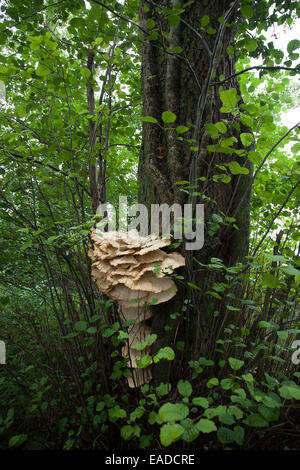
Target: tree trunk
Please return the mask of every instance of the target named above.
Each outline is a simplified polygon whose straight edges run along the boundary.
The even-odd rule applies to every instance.
[[[178,26],[171,27],[161,13],[160,7],[168,6],[166,1],[157,2],[158,10],[152,2],[145,2],[141,8],[140,17],[141,27],[146,31],[152,18],[160,32],[157,38],[149,39],[145,36],[142,42],[142,81],[143,115],[156,118],[162,127],[188,126],[190,130],[183,134],[184,139],[179,141],[177,131],[163,129],[155,123],[143,122],[143,138],[139,164],[139,201],[149,207],[153,203],[184,204],[192,200],[176,182],[186,180],[198,185],[191,191],[200,194],[193,202],[204,203],[205,219],[205,236],[203,249],[191,252],[181,249],[188,262],[184,279],[199,286],[201,290],[188,291],[179,285],[178,297],[164,307],[156,306],[152,329],[160,335],[156,348],[167,345],[173,346],[179,338],[186,342],[182,357],[182,367],[186,368],[187,361],[202,355],[211,356],[215,348],[215,341],[231,318],[224,299],[220,300],[206,293],[212,289],[213,282],[227,282],[222,273],[205,269],[195,262],[194,257],[202,264],[208,264],[212,257],[220,258],[226,266],[231,266],[244,259],[248,252],[251,175],[251,164],[246,157],[207,151],[207,145],[216,143],[204,128],[205,124],[233,119],[232,115],[220,113],[219,86],[211,86],[222,75],[227,77],[235,73],[235,60],[225,51],[233,42],[238,18],[234,3],[223,0],[196,0],[181,14]],[[215,176],[223,172],[219,166],[235,160],[250,170],[247,175],[233,175],[229,183],[219,182]],[[238,229],[221,224],[214,236],[210,235],[208,229],[213,214],[235,218]],[[242,148],[238,134],[245,131],[241,124],[239,130],[228,123],[226,137],[235,136],[238,140],[235,148]],[[209,26],[217,31],[213,35],[200,30],[201,20],[207,14],[210,20]],[[176,114],[176,123],[164,125],[161,116],[165,110]],[[166,366],[159,365],[154,374],[157,381],[166,380]],[[223,84],[223,89],[236,88],[240,95],[237,79],[232,78]],[[180,311],[184,298],[192,298],[192,307],[185,314]],[[175,380],[182,376],[181,367],[172,368],[171,375]],[[237,300],[242,294],[242,285],[232,290]],[[225,16],[232,27],[227,27],[217,20]],[[175,54],[169,52],[179,45],[183,52]],[[170,322],[170,313],[179,312],[177,319]],[[197,152],[191,150],[191,146],[199,148]],[[162,35],[161,31],[168,31],[168,35]],[[204,182],[195,178],[205,177]],[[196,139],[191,144],[187,139]],[[166,332],[165,325],[171,326]],[[165,158],[157,158],[160,153]]]

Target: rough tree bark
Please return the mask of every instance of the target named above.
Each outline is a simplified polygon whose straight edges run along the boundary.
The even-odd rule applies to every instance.
[[[149,207],[151,203],[184,204],[192,200],[175,182],[183,180],[198,181],[197,189],[192,190],[206,195],[205,210],[205,228],[213,213],[222,213],[235,218],[239,230],[222,226],[214,237],[209,237],[206,229],[203,249],[192,253],[192,257],[206,265],[212,257],[221,258],[226,266],[230,266],[244,259],[248,252],[251,175],[251,163],[244,157],[243,161],[235,155],[208,152],[206,147],[213,142],[204,127],[206,123],[215,123],[226,117],[219,111],[222,104],[219,97],[219,86],[211,85],[222,74],[227,77],[235,73],[235,60],[227,54],[226,47],[233,45],[238,19],[237,3],[224,0],[197,0],[186,8],[177,27],[171,28],[161,13],[160,7],[172,7],[171,2],[163,1],[144,1],[140,11],[140,26],[147,31],[147,19],[153,19],[160,31],[168,31],[168,35],[159,34],[157,40],[144,38],[142,42],[142,81],[143,115],[155,117],[162,125],[161,116],[163,111],[170,111],[176,114],[176,125],[189,126],[191,130],[184,134],[185,140],[179,141],[176,131],[165,131],[155,124],[147,122],[143,123],[143,138],[139,164],[139,201]],[[157,306],[152,328],[160,337],[155,347],[175,344],[178,339],[184,339],[185,345],[181,367],[173,368],[171,372],[173,379],[181,377],[187,361],[200,355],[211,356],[215,347],[215,341],[230,319],[224,303],[204,293],[211,288],[213,282],[224,281],[222,274],[202,268],[191,259],[191,253],[182,251],[189,261],[184,278],[200,286],[201,291],[188,292],[180,286],[178,295],[174,301],[169,303],[168,309]],[[249,170],[249,174],[233,176],[230,183],[214,182],[212,177],[220,172],[218,166],[236,159]],[[170,314],[178,310],[187,296],[192,298],[193,304],[184,321],[182,315],[170,323]],[[199,26],[204,15],[209,15],[211,25],[218,32],[212,36],[200,31]],[[166,380],[166,365],[159,364],[154,375],[157,381]],[[235,88],[240,92],[235,76],[222,85],[224,89]],[[229,127],[226,137],[239,135],[238,130]],[[233,27],[227,27],[217,20],[224,16]],[[175,46],[181,46],[182,54],[169,54]],[[198,146],[199,152],[192,152],[190,145]],[[165,158],[157,158],[161,147]],[[241,295],[241,289],[235,288],[236,297]],[[203,199],[198,197],[194,202],[203,203]],[[192,145],[186,139],[197,139]],[[200,177],[206,177],[205,181],[195,180]],[[166,325],[174,326],[170,329],[165,330]],[[217,310],[219,315],[213,316]]]

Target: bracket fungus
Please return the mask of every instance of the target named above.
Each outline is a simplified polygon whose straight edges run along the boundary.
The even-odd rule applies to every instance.
[[[94,228],[91,233],[93,244],[88,253],[93,262],[91,273],[92,278],[96,283],[99,290],[117,302],[121,321],[135,320],[134,325],[128,330],[129,340],[122,350],[123,357],[128,358],[131,371],[128,381],[129,387],[138,387],[151,380],[151,371],[149,366],[143,369],[138,367],[137,361],[141,356],[149,352],[149,348],[141,351],[135,345],[144,341],[151,331],[145,322],[153,316],[150,305],[165,302],[174,297],[177,291],[176,285],[172,279],[165,276],[172,273],[174,269],[185,265],[185,258],[177,252],[167,253],[160,249],[171,244],[170,239],[158,239],[156,235],[152,234],[146,237],[140,236],[137,230],[131,230],[127,232],[102,232]]]

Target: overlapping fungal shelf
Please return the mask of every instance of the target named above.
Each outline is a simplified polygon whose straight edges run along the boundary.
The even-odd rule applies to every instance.
[[[158,304],[169,300],[174,297],[177,291],[176,285],[172,279],[165,277],[166,274],[171,274],[175,268],[186,265],[184,257],[177,252],[169,253],[164,252],[161,248],[168,246],[172,242],[168,239],[158,239],[156,235],[152,234],[146,237],[141,237],[136,229],[128,232],[103,232],[93,229],[91,235],[93,246],[89,250],[89,256],[93,261],[91,274],[100,291],[107,295],[118,303],[120,318],[123,322],[130,319],[134,319],[136,323],[128,329],[129,338],[128,342],[123,348],[122,353],[124,357],[129,357],[129,365],[131,372],[128,382],[130,387],[138,387],[151,380],[151,372],[150,367],[143,369],[138,368],[136,361],[143,354],[147,354],[147,350],[139,351],[135,348],[135,344],[144,341],[147,335],[151,333],[151,329],[144,323],[153,315],[149,303],[154,302]],[[154,264],[159,264],[159,269]]]

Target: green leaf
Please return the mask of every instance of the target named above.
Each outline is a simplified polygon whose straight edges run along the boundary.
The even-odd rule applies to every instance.
[[[165,359],[170,361],[174,359],[175,355],[173,349],[167,346],[168,347],[161,348],[156,354],[153,359],[155,363],[159,362],[161,359]]]
[[[196,397],[192,399],[192,404],[196,406],[200,406],[205,409],[207,409],[209,407],[209,403],[207,399],[203,397]]]
[[[249,169],[244,167],[241,167],[239,163],[235,161],[233,161],[226,164],[229,168],[231,172],[233,175],[244,174],[249,174]]]
[[[222,379],[220,384],[221,386],[224,390],[228,390],[232,388],[234,385],[235,384],[233,380],[229,378],[224,378],[226,379]]]
[[[127,414],[125,410],[120,408],[120,406],[118,405],[113,406],[115,407],[110,408],[108,412],[110,421],[113,422],[117,421],[119,419],[125,418]]]
[[[201,25],[202,27],[206,27],[209,23],[210,21],[210,17],[208,15],[204,15],[201,19]]]
[[[172,14],[167,17],[168,21],[168,22],[172,28],[176,28],[179,25],[180,21],[180,17],[178,15]]]
[[[176,132],[179,134],[185,133],[185,132],[189,131],[189,128],[185,126],[181,125],[176,127]]]
[[[162,113],[162,119],[165,124],[167,123],[171,123],[175,122],[176,119],[176,115],[170,111],[166,111]]]
[[[233,89],[225,90],[220,92],[220,98],[224,106],[230,110],[233,110],[237,105],[240,99],[236,89],[235,88],[231,88]]]
[[[218,440],[223,444],[227,444],[231,443],[235,441],[234,434],[234,433],[232,430],[222,426],[218,429],[217,434]]]
[[[234,433],[234,439],[237,444],[241,446],[243,444],[244,440],[244,429],[240,426],[235,426],[233,431]]]
[[[96,334],[98,330],[97,329],[96,327],[90,327],[87,329],[87,333],[92,334]]]
[[[254,139],[253,135],[250,133],[241,133],[240,136],[241,141],[245,148],[249,146],[253,143]]]
[[[133,426],[129,425],[126,425],[121,428],[121,436],[124,440],[128,440],[133,434]]]
[[[215,28],[211,27],[209,27],[206,31],[206,33],[212,35],[216,34],[217,30]]]
[[[80,72],[83,78],[87,80],[91,75],[91,71],[86,67],[80,67]]]
[[[217,428],[214,422],[211,420],[203,418],[201,418],[195,425],[198,431],[204,433],[209,433],[213,432],[217,430]]]
[[[244,361],[240,360],[230,357],[228,360],[229,363],[231,368],[236,371],[237,370],[238,370],[244,365]]]
[[[42,64],[39,64],[39,65],[36,70],[36,74],[41,77],[44,77],[50,74],[51,73],[50,69],[46,66]]]
[[[280,269],[287,274],[292,276],[296,276],[300,275],[300,271],[292,266],[282,267],[281,265]]]
[[[269,287],[272,288],[280,287],[280,285],[281,285],[279,281],[276,277],[269,273],[263,273],[262,276],[262,282],[263,286]]]
[[[149,366],[152,362],[152,357],[150,355],[144,354],[146,355],[142,355],[140,359],[136,359],[136,363],[139,368],[145,368]]]
[[[185,418],[189,415],[189,410],[188,406],[182,403],[177,403],[175,404],[171,403],[167,403],[163,405],[162,405],[158,413],[161,420],[165,422],[172,421],[177,421],[181,420]]]
[[[213,388],[214,386],[218,386],[219,384],[219,379],[215,377],[214,377],[210,379],[209,379],[206,384],[207,388]]]
[[[14,447],[18,447],[22,445],[25,441],[27,438],[27,434],[18,434],[20,435],[16,435],[11,438],[10,439],[8,445],[9,448]]]
[[[234,55],[234,50],[233,46],[229,45],[226,49],[226,51],[230,58],[232,59]]]
[[[187,282],[187,285],[190,287],[199,291],[201,291],[201,288],[198,286],[190,282]]]
[[[279,393],[282,398],[289,399],[295,399],[300,400],[300,386],[298,385],[294,382],[285,382],[279,389]]]
[[[268,427],[268,423],[260,414],[256,413],[251,413],[247,418],[243,420],[244,423],[250,427]]]
[[[180,380],[177,385],[178,390],[180,394],[184,397],[189,397],[192,393],[192,387],[189,381],[186,381]]]
[[[165,383],[161,382],[159,386],[156,387],[156,394],[157,392],[158,396],[162,396],[166,395],[170,392],[171,388],[171,385],[169,383]]]
[[[173,47],[172,52],[177,53],[175,54],[180,54],[183,50],[183,48],[177,45]]]
[[[63,336],[63,339],[70,339],[78,336],[78,332],[74,332],[70,333],[65,336]]]
[[[146,23],[146,27],[149,29],[151,29],[155,27],[156,25],[155,21],[153,19],[149,18],[150,19],[147,19]]]
[[[270,408],[265,406],[261,406],[257,408],[259,412],[267,422],[277,421],[280,415],[280,411],[279,408]]]
[[[256,50],[258,46],[257,42],[253,39],[252,38],[248,40],[247,40],[245,44],[245,48],[246,48],[248,52],[252,52]]]
[[[291,54],[296,50],[300,48],[300,40],[298,39],[293,39],[288,43],[287,48],[288,53]]]
[[[227,127],[224,122],[220,121],[216,123],[215,124],[216,128],[222,133],[225,133],[227,131]]]

